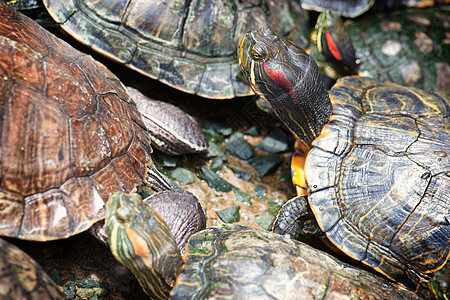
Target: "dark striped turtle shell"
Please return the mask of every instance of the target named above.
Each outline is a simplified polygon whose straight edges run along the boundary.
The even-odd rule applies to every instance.
[[[308,10],[313,10],[320,11],[329,10],[332,12],[342,16],[354,18],[362,14],[371,8],[375,1],[373,0],[302,0],[301,2],[303,7]]]
[[[135,104],[129,97],[124,87],[116,77],[103,66],[88,56],[77,51],[4,3],[0,1],[0,99],[2,106],[0,117],[1,172],[0,179],[0,235],[36,240],[48,240],[66,237],[88,229],[91,225],[104,217],[104,204],[112,193],[119,190],[130,191],[145,177],[147,163],[151,163],[149,138]]]
[[[360,77],[347,77],[338,81],[329,94],[333,105],[333,115],[330,122],[315,141],[307,157],[305,166],[306,178],[309,191],[309,203],[319,225],[333,243],[351,257],[372,267],[425,298],[429,297],[427,282],[430,274],[445,267],[450,256],[450,224],[449,220],[450,202],[450,107],[448,99],[416,89]]]
[[[220,227],[212,227],[197,233],[191,237],[186,247],[185,264],[174,288],[171,293],[171,299],[308,299],[376,299],[381,295],[386,299],[415,299],[417,298],[385,279],[342,262],[328,254],[302,243],[274,233],[237,225],[224,225]]]
[[[368,0],[301,0],[302,7],[308,10],[313,10],[322,12],[327,10],[338,15],[351,18],[355,18],[371,9],[371,11],[392,11],[396,9],[408,7],[417,7],[423,8],[437,5],[450,4],[449,0],[397,0],[382,1]]]
[[[97,1],[75,0],[43,0],[50,13],[63,29],[78,40],[110,58],[124,64],[141,73],[178,89],[210,98],[228,98],[252,94],[250,87],[238,77],[239,68],[235,55],[235,44],[241,35],[254,26],[261,27],[270,26],[301,45],[306,43],[306,16],[296,1],[284,0],[271,1],[249,0],[242,1],[230,0],[187,1],[183,0],[162,1],[158,0],[141,1],[137,0],[107,0]]]

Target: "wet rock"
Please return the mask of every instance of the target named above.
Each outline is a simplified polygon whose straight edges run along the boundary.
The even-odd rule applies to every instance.
[[[234,132],[230,137],[226,143],[226,153],[228,154],[236,157],[243,160],[247,160],[254,156],[255,153],[253,148],[245,139],[244,141],[243,134],[240,132]]]
[[[239,222],[240,218],[239,214],[240,206],[234,206],[218,211],[216,211],[217,214],[222,221],[226,223],[232,223]]]

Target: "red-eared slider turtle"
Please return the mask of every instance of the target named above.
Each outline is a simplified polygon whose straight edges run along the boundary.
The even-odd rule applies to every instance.
[[[349,20],[343,23],[339,16],[326,12],[322,13],[319,17],[316,28],[318,49],[324,54],[342,75],[349,75],[356,74],[394,82],[404,85],[412,86],[430,91],[438,92],[444,95],[450,95],[450,6],[422,9],[410,9],[386,13],[373,14],[357,20]]]
[[[51,16],[59,23],[64,30],[81,42],[110,58],[123,64],[143,74],[181,90],[210,98],[230,98],[252,94],[251,89],[238,77],[239,69],[235,55],[235,44],[241,35],[254,26],[270,26],[300,44],[307,42],[305,30],[306,16],[297,2],[288,0],[276,1],[238,1],[232,0],[184,1],[149,1],[131,0],[123,1],[109,0],[97,1],[75,0],[43,0]]]
[[[105,216],[104,205],[110,195],[117,191],[131,191],[145,179],[147,166],[151,163],[149,135],[135,104],[120,81],[100,63],[74,49],[4,3],[0,1],[0,97],[3,108],[0,123],[1,132],[0,223],[0,235],[40,241],[64,238],[85,230]]]
[[[300,48],[291,42],[274,34],[269,28],[247,33],[240,41],[240,61],[242,69],[252,87],[271,107],[302,143],[305,149],[312,147],[307,154],[302,187],[307,195],[307,203],[314,214],[310,216],[316,220],[320,228],[331,242],[349,256],[368,265],[414,293],[427,299],[431,297],[427,284],[431,274],[446,267],[450,256],[450,146],[449,101],[441,96],[416,89],[364,77],[346,77],[338,81],[329,94],[326,90],[316,63]],[[288,212],[280,213],[274,225],[274,231],[281,232],[298,218]]]
[[[251,297],[276,299],[289,299],[302,297],[302,299],[326,299],[336,297],[356,297],[360,299],[370,299],[382,294],[385,299],[415,299],[412,295],[387,280],[346,264],[325,253],[299,242],[270,232],[254,230],[248,227],[226,225],[216,228],[209,228],[191,236],[186,247],[185,266],[168,227],[157,214],[136,195],[119,193],[114,195],[107,203],[107,213],[106,222],[111,251],[119,261],[133,272],[146,292],[153,299],[166,299],[170,291],[170,299],[205,299],[209,298],[244,299]]]
[[[0,238],[0,299],[66,299],[60,289],[34,260],[24,252],[15,246],[5,240]]]

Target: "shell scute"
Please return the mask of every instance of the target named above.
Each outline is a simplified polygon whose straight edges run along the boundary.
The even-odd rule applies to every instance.
[[[4,3],[0,1],[0,99],[3,109],[0,115],[1,148],[0,179],[0,234],[30,240],[48,240],[64,238],[88,229],[94,223],[104,218],[104,204],[112,193],[120,190],[128,192],[144,178],[146,166],[151,162],[149,137],[136,106],[118,79],[102,65],[90,57],[79,52],[40,27],[30,19],[16,12]]]

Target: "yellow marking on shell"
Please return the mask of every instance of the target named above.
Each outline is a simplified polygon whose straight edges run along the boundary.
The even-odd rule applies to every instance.
[[[415,291],[411,291],[404,285],[400,282],[398,282],[381,269],[378,267],[371,266],[370,264],[364,261],[361,262],[370,267],[371,267],[376,271],[384,275],[388,278],[402,287],[408,292],[416,296],[417,296],[418,288],[419,290],[420,285],[417,285]],[[384,258],[384,255],[380,263],[380,264],[383,262]]]
[[[343,251],[343,252],[348,254],[348,252],[344,250],[342,246],[340,246],[340,245],[344,245],[346,241],[353,237],[360,238],[360,235],[354,234],[347,234],[342,240],[339,244],[341,244],[339,245],[338,245],[334,243],[339,249]],[[351,257],[358,261],[362,261],[360,259],[353,255],[349,254]]]
[[[413,235],[414,231],[417,231],[416,226],[421,223],[421,221],[425,216],[423,213],[420,218],[414,224],[407,233],[398,238],[403,244],[405,239]],[[429,270],[420,272],[427,274],[431,274],[441,269],[446,265],[449,260],[450,256],[450,251],[444,261],[434,269]],[[421,252],[420,254],[410,259],[412,261],[416,260],[425,255],[428,255],[429,252]]]
[[[307,196],[308,194],[308,192],[306,188],[299,186],[295,185],[296,193],[299,196]]]
[[[166,22],[168,16],[167,12],[164,17],[164,18],[160,24],[160,26],[159,26],[157,31],[155,35],[155,38],[159,38],[159,36],[163,27]]]
[[[434,104],[427,101],[425,100],[427,99],[417,93],[412,89],[407,89],[407,91],[417,96],[426,106],[431,107],[437,112],[438,112],[442,111]],[[396,84],[395,85],[403,88],[404,89],[406,88],[400,85]]]
[[[372,267],[373,269],[382,274],[385,275],[385,276],[393,281],[395,281],[395,279],[390,276],[379,267],[372,266],[368,263],[364,261],[361,261],[365,264]],[[380,261],[379,264],[379,265],[383,265],[384,264],[385,256],[382,256]]]
[[[359,235],[351,234],[347,235],[342,241],[341,243],[337,243],[333,240],[329,238],[328,233],[327,236],[330,240],[334,246],[340,250],[351,258],[357,261],[361,262],[374,269],[377,270],[378,268],[371,265],[363,260],[362,260],[351,253],[345,250],[342,245],[344,245],[346,240],[352,237],[360,237]],[[380,270],[378,271],[383,274],[384,274],[388,277],[393,280],[394,279],[390,277],[386,274]]]
[[[430,273],[430,274],[440,270],[446,266],[450,258],[450,253],[449,253],[446,258],[440,266],[434,269],[429,270],[423,273]]]
[[[391,187],[384,197],[379,200],[366,214],[361,217],[358,223],[358,227],[361,232],[363,227],[364,227],[362,223],[363,223],[364,219],[370,215],[380,204],[384,202],[384,201],[392,192],[397,185],[399,181],[396,181]]]
[[[406,237],[407,238],[411,236],[413,236],[413,232],[415,231],[415,227],[419,224],[420,224],[424,216],[423,213],[420,218],[414,224],[406,234],[400,237],[399,238],[399,239],[403,244]]]
[[[400,282],[397,282],[393,277],[388,274],[382,269],[380,267],[374,266],[363,260],[358,259],[355,255],[352,254],[345,251],[341,245],[343,245],[345,240],[346,240],[351,237],[355,236],[356,237],[360,237],[359,235],[351,234],[352,235],[347,235],[343,240],[341,244],[338,244],[334,242],[333,243],[336,247],[345,253],[350,257],[356,260],[361,262],[366,265],[372,268],[376,271],[384,275],[391,280],[395,282],[406,289],[409,292],[415,295],[416,295],[420,286],[421,285],[416,285],[416,290],[411,292],[407,287]],[[384,265],[386,256],[382,254],[380,262],[379,260],[379,266]]]
[[[48,224],[49,215],[46,213],[38,213],[37,216],[39,220],[38,226],[42,228],[39,230],[39,234],[35,234],[36,240],[42,240],[42,241],[46,240],[47,236],[44,231]],[[46,212],[48,211],[48,207],[46,207],[46,203],[43,202],[41,197],[34,203],[36,203],[38,208],[33,211],[38,212]]]
[[[389,85],[397,88],[415,96],[426,106],[430,107],[431,108],[436,112],[440,112],[441,111],[438,106],[426,100],[426,97],[424,97],[420,94],[421,93],[416,91],[412,88],[407,88],[399,84],[394,83],[389,81]],[[365,101],[362,102],[364,110],[365,111],[373,111],[373,109],[372,105],[373,101],[371,101],[372,96],[370,92],[371,91],[375,90],[380,87],[379,86],[375,86],[372,88],[367,90],[365,94]],[[403,103],[403,107],[402,107],[398,109],[399,111],[408,110],[405,106],[408,103]],[[364,108],[365,104],[369,104],[369,108]],[[403,102],[400,98],[399,101]]]

